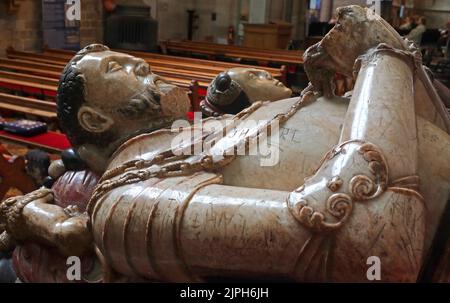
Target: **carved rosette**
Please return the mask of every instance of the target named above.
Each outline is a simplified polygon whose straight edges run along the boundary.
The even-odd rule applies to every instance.
[[[379,196],[387,189],[388,179],[388,167],[387,162],[381,150],[375,144],[357,140],[353,140],[345,142],[334,148],[325,156],[318,170],[314,176],[305,182],[314,181],[315,178],[322,180],[324,179],[322,167],[331,167],[333,159],[348,152],[345,146],[351,144],[358,144],[357,152],[354,156],[361,156],[363,160],[368,166],[368,170],[371,174],[359,173],[345,180],[345,178],[340,176],[334,176],[327,181],[325,186],[319,188],[320,194],[325,194],[326,198],[323,205],[312,204],[308,200],[315,201],[318,199],[309,197],[311,191],[308,187],[308,182],[290,195],[287,202],[292,214],[301,224],[315,232],[330,232],[339,229],[349,218],[352,212],[354,202],[362,202],[371,200]],[[342,172],[343,175],[349,175],[349,172]],[[313,183],[315,187],[319,183]]]
[[[369,169],[372,175],[372,178],[365,175],[357,175],[350,180],[349,186],[349,190],[354,200],[359,201],[365,201],[373,199],[379,196],[387,189],[388,179],[388,169],[387,162],[382,153],[376,146],[370,143],[364,143],[358,150],[358,151],[368,163]]]

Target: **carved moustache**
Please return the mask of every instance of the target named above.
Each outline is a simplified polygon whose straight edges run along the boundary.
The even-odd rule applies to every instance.
[[[136,118],[149,115],[158,117],[163,116],[175,118],[182,118],[190,109],[190,101],[186,91],[174,85],[168,84],[164,84],[157,88],[151,86],[147,87],[144,91],[139,93],[132,97],[131,101],[126,105],[118,110],[120,113],[129,118]]]

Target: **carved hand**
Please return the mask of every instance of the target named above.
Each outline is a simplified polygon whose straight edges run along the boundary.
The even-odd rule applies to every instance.
[[[65,209],[53,204],[53,194],[51,190],[43,188],[26,195],[8,199],[0,204],[0,221],[4,226],[5,230],[2,234],[0,240],[0,250],[10,250],[13,246],[15,241],[26,241],[30,240],[49,245],[58,248],[63,255],[81,255],[92,247],[92,238],[87,226],[89,218],[86,214],[81,214],[74,208]]]

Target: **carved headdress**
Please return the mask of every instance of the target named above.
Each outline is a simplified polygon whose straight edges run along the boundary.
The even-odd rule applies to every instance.
[[[214,79],[208,87],[206,98],[201,102],[200,106],[203,114],[208,117],[211,116],[218,116],[224,114],[236,114],[251,105],[248,97],[238,82],[234,81],[226,72],[222,72]]]

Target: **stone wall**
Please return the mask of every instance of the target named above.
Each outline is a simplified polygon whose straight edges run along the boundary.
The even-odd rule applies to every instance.
[[[198,23],[199,28],[194,35],[195,40],[212,40],[216,42],[225,42],[227,39],[229,26],[233,26],[235,30],[236,35],[238,30],[237,29],[241,15],[248,16],[249,12],[249,0],[229,0],[225,1],[221,0],[207,0],[209,1],[196,0],[194,3],[194,7],[199,16]],[[268,14],[267,19],[270,21],[283,21],[284,17],[289,14],[286,13],[288,0],[268,0]],[[212,15],[214,12],[216,16],[216,20],[213,20]],[[299,2],[304,2],[304,0],[293,0]]]
[[[195,9],[199,17],[197,21],[198,29],[194,33],[194,40],[210,40],[218,42],[226,41],[229,25],[237,27],[240,14],[248,14],[248,0],[162,0],[117,0],[118,4],[146,5],[152,7],[152,16],[159,22],[159,39],[187,39],[187,9]],[[19,10],[11,14],[7,12],[7,1],[0,1],[0,55],[4,55],[6,48],[10,45],[19,50],[32,51],[39,51],[43,45],[41,24],[42,14],[41,0],[16,0],[20,5]],[[100,0],[82,0],[81,7],[81,15],[80,42],[82,47],[88,44],[96,42],[103,43],[103,21],[104,11]],[[446,0],[413,0],[415,13],[426,15],[429,20],[428,28],[440,28],[450,19],[450,2]],[[293,38],[302,39],[304,35],[305,10],[303,6],[305,0],[293,0],[291,21],[294,25]],[[278,20],[286,15],[285,1],[271,0],[269,20]],[[331,2],[333,12],[336,7],[351,4],[365,5],[366,0],[322,0],[325,2]],[[214,13],[216,18],[212,19]]]
[[[195,9],[199,17],[197,21],[198,28],[194,33],[194,40],[210,40],[223,43],[227,40],[228,26],[234,26],[237,35],[238,20],[241,14],[248,15],[248,0],[205,0],[117,0],[117,4],[138,5],[152,6],[152,16],[158,21],[159,29],[159,39],[187,39],[187,9]],[[7,14],[5,1],[0,1],[0,34],[2,38],[0,42],[0,55],[5,53],[7,46],[11,45],[19,50],[34,51],[39,51],[43,45],[41,24],[42,14],[41,0],[17,0],[21,5],[19,11],[11,15]],[[100,0],[82,0],[81,5],[80,41],[81,47],[91,43],[102,43],[104,32],[104,11]],[[304,26],[304,16],[297,17],[299,3],[305,0],[294,0],[292,19],[291,20],[294,24],[293,34],[295,38],[303,38]],[[269,20],[280,20],[286,13],[285,1],[271,0]],[[215,20],[212,19],[215,13]]]
[[[41,50],[43,45],[42,20],[42,6],[40,0],[20,0],[15,2],[20,5],[17,11],[13,12],[8,12],[8,8],[7,1],[0,1],[0,56],[5,54],[7,46],[11,46],[18,50],[37,52]],[[81,16],[80,43],[82,47],[88,44],[96,42],[103,43],[103,9],[101,1],[95,0],[83,0],[81,4]]]
[[[414,2],[414,9],[415,13],[425,16],[427,19],[427,28],[444,28],[447,22],[450,21],[450,0],[423,0],[417,1]]]
[[[195,0],[122,0],[116,0],[117,5],[143,6],[147,6],[151,7],[152,17],[158,21],[158,37],[160,40],[175,39],[185,39],[187,36],[187,14],[186,10],[193,8]]]
[[[187,25],[188,15],[186,11],[189,9],[193,9],[194,5],[194,0],[179,1],[175,0],[159,0],[157,1],[152,1],[147,3],[154,3],[152,7],[152,11],[154,11],[156,5],[156,10],[153,15],[158,22],[158,36],[160,40],[175,39],[186,39],[188,32]]]
[[[248,0],[143,0],[117,0],[117,4],[138,5],[146,5],[152,7],[152,16],[158,21],[159,29],[158,34],[160,40],[173,39],[186,39],[188,30],[187,28],[188,18],[187,9],[194,9],[199,18],[195,21],[198,29],[194,31],[193,40],[211,40],[217,42],[223,42],[227,40],[228,30],[228,26],[234,26],[237,33],[238,20],[241,14],[248,14]],[[269,20],[281,20],[285,12],[285,4],[286,0],[271,0],[269,4],[270,8]],[[294,0],[293,1],[303,2],[306,0]],[[238,4],[241,3],[241,11]],[[213,20],[213,14],[215,14],[215,20]]]
[[[7,47],[12,46],[18,50],[33,51],[39,51],[42,47],[42,15],[41,2],[34,0],[22,0],[16,2],[20,5],[17,11],[13,12],[8,12],[7,1],[0,1],[0,55],[4,55]]]
[[[232,26],[236,27],[238,11],[238,0],[232,0],[227,1],[217,0],[212,0],[210,1],[196,1],[195,8],[199,17],[198,22],[198,28],[195,32],[194,37],[195,40],[211,40],[218,42],[226,43],[228,32],[228,27]],[[211,18],[215,14],[216,19]]]
[[[85,46],[92,43],[102,43],[103,41],[104,30],[103,29],[103,20],[104,12],[103,8],[102,1],[94,0],[82,0],[81,5],[80,35],[80,43],[81,47]]]

